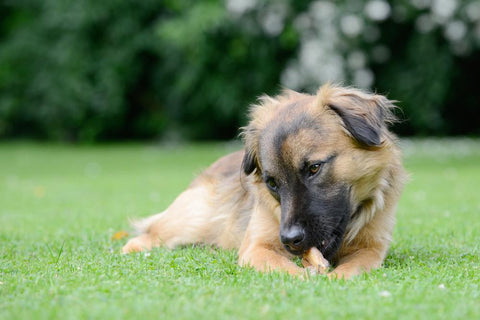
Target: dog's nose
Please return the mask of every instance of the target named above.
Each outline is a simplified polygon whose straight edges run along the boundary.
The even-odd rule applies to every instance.
[[[299,251],[304,250],[302,246],[305,239],[305,235],[304,230],[300,226],[294,225],[284,230],[283,229],[280,235],[281,241],[285,246],[288,249],[292,251]]]

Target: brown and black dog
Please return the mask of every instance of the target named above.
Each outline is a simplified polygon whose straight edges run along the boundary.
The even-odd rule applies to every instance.
[[[395,143],[396,137],[388,131],[387,125],[394,120],[392,113],[394,104],[383,96],[327,84],[321,87],[315,96],[288,91],[277,97],[264,96],[250,110],[250,122],[242,131],[246,149],[221,158],[205,171],[163,212],[135,223],[141,234],[123,246],[123,253],[145,250],[158,246],[173,247],[196,243],[212,244],[227,249],[239,249],[239,263],[267,272],[274,270],[286,271],[295,275],[303,275],[306,271],[291,260],[315,246],[336,267],[329,276],[348,278],[381,266],[389,246],[395,222],[395,210],[406,177],[401,160],[401,152]]]

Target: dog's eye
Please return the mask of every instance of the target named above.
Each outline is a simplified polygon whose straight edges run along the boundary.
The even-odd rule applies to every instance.
[[[266,182],[267,186],[273,191],[277,191],[278,187],[277,184],[273,178],[267,178],[265,182]]]
[[[317,164],[310,165],[308,169],[308,172],[310,176],[312,176],[316,174],[320,171],[322,163],[321,165],[321,163],[317,163]]]

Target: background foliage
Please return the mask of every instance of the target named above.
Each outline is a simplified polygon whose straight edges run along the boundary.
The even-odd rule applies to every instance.
[[[188,138],[192,139],[233,138],[237,132],[237,127],[244,124],[247,106],[261,93],[276,94],[281,86],[312,92],[324,81],[338,81],[377,91],[399,101],[405,121],[394,129],[402,135],[452,134],[471,135],[480,133],[480,110],[476,88],[476,76],[480,71],[480,2],[473,0],[399,0],[305,1],[229,0],[225,1],[153,0],[64,1],[60,0],[4,0],[0,5],[0,137],[22,137],[85,142],[117,139]]]

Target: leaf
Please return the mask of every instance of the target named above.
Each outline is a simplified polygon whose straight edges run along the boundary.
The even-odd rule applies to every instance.
[[[123,230],[119,231],[118,231],[111,236],[111,240],[113,241],[117,241],[125,238],[129,236],[129,233],[127,231]]]

